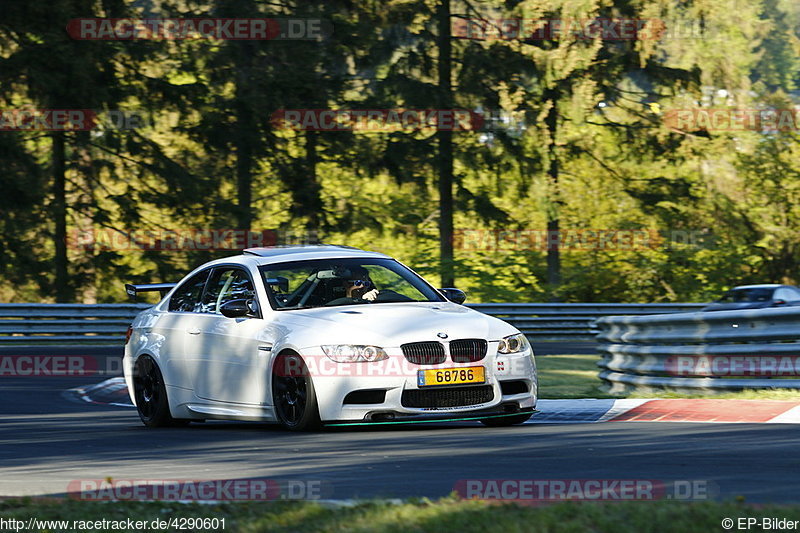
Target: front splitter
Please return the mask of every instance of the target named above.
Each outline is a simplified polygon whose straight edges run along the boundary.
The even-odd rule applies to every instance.
[[[500,418],[517,416],[528,413],[534,414],[539,411],[535,409],[522,409],[513,413],[498,413],[494,410],[493,413],[481,414],[472,413],[468,416],[464,416],[440,415],[442,416],[429,415],[404,417],[402,420],[380,421],[345,421],[334,423],[323,423],[327,427],[358,426],[393,425],[444,422],[471,421],[478,421],[493,418]]]

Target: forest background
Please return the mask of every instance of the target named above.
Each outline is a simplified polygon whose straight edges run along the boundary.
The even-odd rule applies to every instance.
[[[400,259],[438,285],[463,288],[472,302],[629,302],[708,301],[730,286],[750,282],[797,283],[800,237],[800,106],[800,4],[791,0],[531,0],[467,2],[459,0],[134,0],[3,1],[0,25],[0,302],[124,302],[123,283],[175,281],[206,260],[236,253],[238,235],[260,235],[266,244],[335,243],[380,251]],[[324,21],[325,32],[311,39],[79,39],[67,27],[82,18],[138,19],[263,18]],[[470,112],[470,127],[450,127],[445,120],[422,127],[378,120],[330,130],[314,125],[323,110],[409,110]],[[46,129],[19,121],[20,110],[91,110],[98,119],[90,129]],[[221,245],[204,250],[203,235],[233,235]],[[303,123],[284,120],[287,110],[300,110]]]

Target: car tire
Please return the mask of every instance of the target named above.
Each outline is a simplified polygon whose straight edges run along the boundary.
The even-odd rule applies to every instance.
[[[148,356],[143,356],[138,358],[135,366],[133,378],[135,401],[140,418],[146,427],[163,427],[187,425],[189,420],[177,420],[172,417],[169,410],[169,403],[163,377],[160,370],[154,360]]]
[[[533,413],[531,411],[513,416],[505,416],[494,418],[481,419],[481,423],[488,427],[504,427],[521,424],[530,419]]]
[[[293,431],[306,431],[318,429],[321,425],[316,396],[312,378],[304,361],[298,354],[286,353],[278,356],[275,361],[272,372],[272,397],[277,419],[286,429]]]

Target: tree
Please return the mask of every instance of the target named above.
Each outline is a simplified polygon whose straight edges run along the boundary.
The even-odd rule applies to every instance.
[[[119,101],[121,89],[115,78],[113,58],[118,54],[120,48],[102,43],[72,40],[64,30],[65,22],[73,17],[93,13],[94,2],[61,0],[47,4],[25,3],[10,3],[4,13],[4,19],[0,25],[0,35],[5,40],[7,53],[2,60],[2,86],[8,90],[6,101],[23,100],[41,109],[53,109],[94,110],[108,107]],[[50,133],[51,144],[49,149],[50,199],[46,214],[52,222],[51,236],[54,278],[51,284],[42,280],[43,288],[60,302],[72,301],[75,296],[75,285],[69,271],[69,260],[67,247],[70,188],[68,184],[68,175],[75,168],[73,155],[87,143],[88,136],[86,132],[57,131]]]

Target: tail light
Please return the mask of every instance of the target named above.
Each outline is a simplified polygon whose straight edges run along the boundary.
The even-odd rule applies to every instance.
[[[129,325],[126,332],[125,343],[127,345],[132,334],[132,327],[130,326]]]

